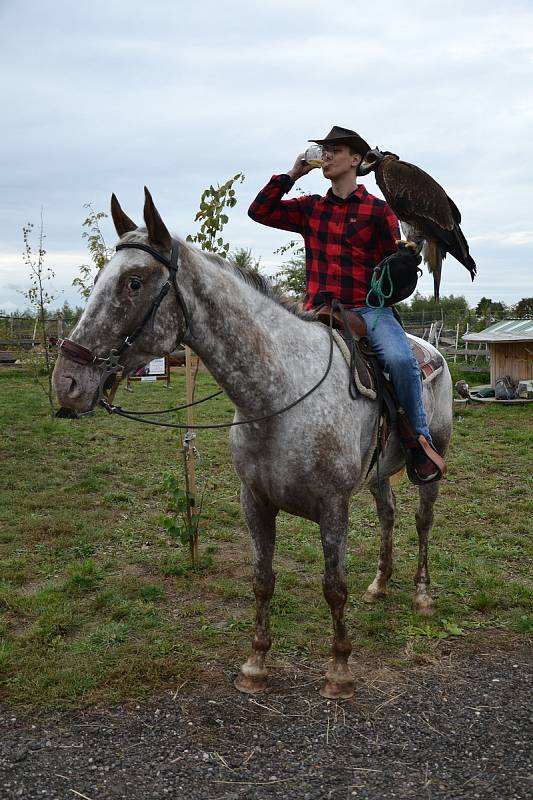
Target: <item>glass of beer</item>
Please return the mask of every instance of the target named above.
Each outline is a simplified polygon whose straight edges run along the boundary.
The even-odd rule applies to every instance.
[[[323,167],[327,160],[324,153],[323,146],[315,144],[307,148],[304,154],[304,159],[306,163],[312,166],[317,167]]]

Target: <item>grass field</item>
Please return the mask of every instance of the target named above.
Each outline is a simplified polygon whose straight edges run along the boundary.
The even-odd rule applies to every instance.
[[[197,468],[199,486],[207,482],[201,538],[202,568],[191,571],[186,549],[170,540],[159,519],[166,506],[161,490],[162,475],[172,466],[182,475],[179,434],[107,416],[103,411],[79,420],[49,419],[46,398],[28,371],[5,368],[0,371],[1,466],[0,503],[0,699],[19,705],[73,706],[145,696],[200,680],[225,678],[248,653],[253,619],[249,541],[240,516],[237,481],[228,458],[227,431],[199,432],[196,443],[201,456]],[[369,608],[360,598],[374,574],[378,549],[378,525],[368,493],[353,498],[348,562],[349,594],[347,617],[354,644],[354,658],[362,650],[396,664],[437,658],[444,639],[456,637],[474,643],[497,630],[504,636],[526,636],[532,632],[533,580],[531,570],[533,413],[531,407],[468,406],[457,413],[447,479],[438,503],[429,556],[436,613],[431,620],[417,618],[410,609],[417,550],[414,514],[416,491],[404,480],[398,491],[399,520],[396,537],[396,568],[386,602]],[[321,592],[322,557],[317,526],[281,513],[276,557],[277,585],[273,604],[273,661],[326,662],[331,635],[329,613]],[[125,407],[146,408],[173,406],[185,396],[184,375],[174,370],[170,392],[161,384],[136,385],[132,395],[120,389],[115,402]],[[222,395],[196,411],[196,421],[231,421],[231,403]],[[200,372],[197,397],[214,391],[214,381]]]

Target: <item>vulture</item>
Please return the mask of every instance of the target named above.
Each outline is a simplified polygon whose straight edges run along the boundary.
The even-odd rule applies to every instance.
[[[373,171],[378,185],[386,201],[402,224],[402,231],[409,241],[409,245],[415,248],[417,253],[421,252],[429,270],[433,275],[435,301],[439,300],[442,260],[449,253],[468,269],[473,280],[477,270],[476,265],[469,252],[468,244],[460,226],[461,214],[454,202],[431,176],[416,166],[401,160],[395,154],[376,148],[367,152],[358,169],[358,175],[365,175]]]

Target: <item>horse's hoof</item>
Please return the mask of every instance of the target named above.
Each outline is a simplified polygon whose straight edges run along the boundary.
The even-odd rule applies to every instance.
[[[425,594],[415,595],[413,602],[413,608],[415,612],[421,616],[430,616],[434,613],[433,600],[429,595]]]
[[[267,680],[266,675],[257,675],[253,676],[244,674],[241,671],[237,676],[234,682],[234,685],[236,689],[243,693],[250,694],[256,694],[264,691],[267,687]]]
[[[386,591],[372,591],[368,588],[362,596],[363,601],[368,604],[373,604],[386,597]]]
[[[326,677],[324,685],[320,688],[319,692],[322,697],[333,700],[344,699],[350,699],[354,694],[354,680],[350,678],[339,682],[333,682]]]

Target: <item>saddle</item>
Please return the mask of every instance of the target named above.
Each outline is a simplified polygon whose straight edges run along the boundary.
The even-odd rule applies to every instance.
[[[350,371],[350,394],[354,399],[357,393],[380,402],[382,422],[378,448],[382,450],[392,429],[397,429],[406,455],[406,465],[409,478],[415,484],[423,483],[417,476],[413,464],[413,453],[415,449],[421,449],[440,471],[438,478],[442,477],[446,469],[445,462],[426,440],[424,436],[417,436],[398,401],[394,389],[387,375],[383,373],[372,350],[366,335],[367,331],[365,319],[355,311],[346,309],[339,303],[335,301],[333,311],[330,304],[326,303],[315,309],[316,319],[329,327],[331,319],[333,336],[348,364]],[[406,334],[419,368],[422,382],[429,383],[442,371],[444,363],[442,356],[408,334]],[[401,320],[393,308],[396,317],[401,324]]]
[[[383,374],[372,351],[366,335],[367,331],[365,320],[358,312],[342,308],[342,312],[335,308],[332,315],[333,329],[338,334],[334,337],[341,350],[346,357],[350,342],[355,340],[361,357],[354,362],[359,374],[357,378],[363,387],[372,392],[376,390],[376,369]],[[407,338],[420,370],[422,382],[429,383],[443,370],[443,357],[427,347],[420,340],[416,340],[407,332]],[[330,304],[323,304],[314,311],[317,320],[329,326],[331,310]],[[396,318],[401,322],[396,314]]]

